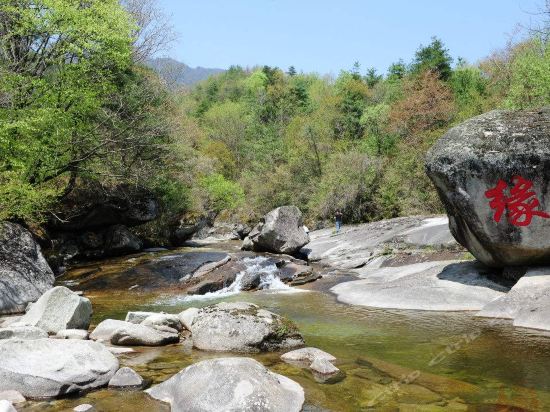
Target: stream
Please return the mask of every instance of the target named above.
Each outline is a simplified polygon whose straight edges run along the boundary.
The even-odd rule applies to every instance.
[[[328,291],[329,286],[339,281],[342,275],[325,273],[322,280],[299,287],[289,287],[276,278],[276,268],[264,269],[260,292],[240,292],[240,278],[220,291],[200,296],[182,296],[171,290],[141,291],[109,289],[84,293],[92,302],[94,310],[92,326],[107,318],[123,319],[128,311],[138,310],[177,313],[188,307],[201,307],[221,301],[248,301],[289,318],[297,324],[308,346],[317,347],[334,355],[345,378],[335,383],[319,384],[309,371],[281,362],[279,353],[267,353],[250,355],[202,352],[191,348],[188,343],[154,348],[136,348],[136,352],[120,356],[121,366],[130,366],[154,384],[164,381],[190,364],[212,357],[251,356],[273,371],[287,376],[301,384],[306,392],[306,411],[550,411],[550,334],[511,327],[511,322],[477,318],[473,314],[372,309],[339,303]],[[169,406],[153,400],[142,392],[125,392],[103,389],[79,397],[24,404],[20,411],[65,411],[83,403],[93,403],[99,411],[169,411]],[[112,273],[136,264],[138,258],[123,257],[101,263],[101,271]],[[258,256],[247,261],[247,271],[257,271],[262,258]],[[231,245],[219,245],[220,250],[227,251]],[[70,272],[60,282],[72,278]]]

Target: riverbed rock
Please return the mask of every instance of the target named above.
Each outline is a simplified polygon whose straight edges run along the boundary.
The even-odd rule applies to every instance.
[[[217,351],[250,352],[271,351],[302,346],[304,342],[302,337],[293,323],[285,318],[246,302],[239,302],[229,303],[224,302],[202,308],[195,316],[191,328],[194,347],[204,350]]]
[[[548,196],[550,180],[550,108],[518,111],[497,110],[475,117],[449,130],[432,148],[427,155],[426,170],[436,188],[449,216],[450,229],[455,238],[479,260],[490,266],[497,267],[550,264],[550,207]]]
[[[77,329],[65,329],[58,332],[57,331],[56,337],[60,339],[71,339],[84,340],[88,339],[89,335],[87,330]]]
[[[144,384],[144,379],[136,372],[132,369],[128,367],[123,367],[118,370],[108,383],[109,387],[116,388],[141,388]]]
[[[126,326],[129,322],[118,320],[110,319],[106,319],[99,323],[96,327],[90,334],[90,339],[95,340],[101,342],[108,342],[117,330]]]
[[[291,351],[281,355],[281,359],[286,362],[297,362],[310,364],[316,360],[326,360],[330,362],[336,361],[336,357],[320,349],[313,347],[306,347]]]
[[[126,316],[125,321],[130,323],[139,324],[144,321],[147,317],[158,314],[158,312],[154,312],[134,311],[129,311]]]
[[[27,340],[9,339],[0,342],[0,390],[16,390],[26,397],[31,398],[49,398],[65,395],[106,385],[119,367],[118,360],[101,344],[89,341],[47,339]]]
[[[87,298],[79,296],[78,294],[63,286],[58,286],[49,290],[45,293],[31,306],[29,310],[21,319],[18,323],[23,325],[36,326],[44,330],[49,333],[55,333],[65,329],[88,329],[92,314],[92,307],[91,302]]]
[[[301,211],[296,206],[283,206],[273,210],[264,216],[261,223],[256,226],[249,234],[243,244],[243,250],[249,250],[289,254],[294,254],[309,242],[309,237],[304,229],[302,215]]]
[[[191,330],[191,327],[194,320],[196,316],[199,312],[200,310],[197,308],[193,307],[185,310],[179,313],[178,316],[179,319],[182,324],[187,330]]]
[[[137,252],[141,250],[143,245],[140,239],[135,235],[124,225],[114,225],[107,229],[105,236],[105,254],[109,256],[118,256]]]
[[[435,261],[395,267],[377,268],[373,269],[369,268],[355,270],[362,279],[341,283],[330,289],[336,294],[338,300],[345,303],[372,307],[402,309],[450,311],[478,311],[490,302],[504,295],[510,288],[490,280],[491,270],[480,264],[475,262],[445,261],[441,262]]]
[[[0,222],[0,314],[7,314],[24,312],[25,308],[28,303],[36,300],[45,292],[52,287],[55,279],[52,271],[41,252],[41,248],[30,233],[20,225],[8,222]]]
[[[139,324],[161,331],[164,331],[172,333],[175,330],[180,333],[183,329],[183,326],[178,316],[179,315],[165,314],[153,314],[148,317]]]
[[[168,380],[145,391],[154,398],[169,403],[173,412],[196,411],[249,411],[294,412],[301,411],[304,401],[304,390],[299,384],[284,376],[271,372],[253,358],[219,358],[202,361],[186,368]]]
[[[77,406],[72,410],[75,412],[96,412],[96,408],[92,405],[90,404],[82,404]]]
[[[13,402],[11,402],[7,400],[0,400],[0,412],[17,412],[12,403]]]
[[[34,339],[47,338],[48,334],[44,330],[37,327],[31,326],[9,326],[11,327],[1,328],[0,331],[0,339],[10,339],[14,338],[23,339]]]
[[[5,391],[0,391],[0,400],[6,400],[12,403],[13,404],[17,404],[26,402],[26,398],[19,392],[15,390],[7,390]]]
[[[113,345],[124,346],[161,346],[179,342],[179,335],[177,330],[172,329],[168,329],[161,331],[150,327],[129,323],[126,324],[116,329],[110,339],[110,341]]]

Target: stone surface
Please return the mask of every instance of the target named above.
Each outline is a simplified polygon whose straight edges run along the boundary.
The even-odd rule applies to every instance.
[[[105,242],[104,246],[106,255],[115,256],[123,255],[140,251],[143,245],[140,239],[135,235],[124,225],[114,225],[105,231]]]
[[[87,330],[77,329],[67,329],[57,332],[56,337],[62,339],[69,339],[84,340],[88,339],[89,335]]]
[[[0,314],[20,313],[24,311],[27,304],[38,299],[41,295],[53,286],[54,280],[54,274],[42,254],[40,247],[29,232],[21,226],[13,223],[5,222],[0,222]]]
[[[109,382],[109,387],[120,388],[141,388],[144,384],[144,379],[136,372],[132,369],[128,367],[122,367],[114,375]]]
[[[89,299],[82,297],[63,286],[57,286],[47,291],[31,306],[29,310],[21,319],[18,323],[31,326],[36,326],[44,330],[49,333],[56,333],[61,330],[68,329],[88,329],[92,313],[92,306]]]
[[[191,328],[194,347],[204,350],[219,351],[250,352],[270,351],[296,347],[303,345],[303,339],[293,323],[278,315],[260,308],[256,305],[244,302],[222,303],[201,308],[195,316]]]
[[[179,319],[182,324],[187,330],[191,330],[191,327],[195,317],[198,313],[200,309],[192,307],[185,310],[178,314]]]
[[[286,412],[301,411],[304,401],[304,391],[300,385],[286,377],[271,372],[258,362],[249,358],[220,358],[203,361],[189,366],[176,375],[164,382],[151,388],[147,391],[153,398],[170,403],[172,412],[203,411],[257,411]]]
[[[9,339],[13,338],[24,339],[34,339],[47,338],[48,334],[42,329],[37,327],[31,326],[11,326],[0,329],[0,339]]]
[[[83,404],[79,405],[72,410],[75,412],[96,412],[96,410],[94,406],[89,404]]]
[[[179,332],[183,330],[183,326],[178,316],[179,315],[165,314],[155,314],[151,315],[141,322],[141,325],[145,326],[161,331],[169,332],[172,333],[174,329]]]
[[[120,328],[122,328],[129,324],[129,322],[118,320],[110,319],[106,319],[99,323],[94,330],[90,333],[90,339],[102,342],[109,342],[116,331]]]
[[[479,310],[491,301],[503,296],[509,289],[486,278],[491,270],[473,262],[446,261],[448,262],[435,262],[419,263],[405,266],[358,270],[362,279],[353,281],[341,283],[331,288],[341,302],[365,306],[384,308],[448,311],[470,311]]]
[[[16,404],[26,402],[26,400],[24,396],[19,392],[15,390],[7,390],[3,391],[0,391],[0,400],[6,400],[12,403],[12,404]]]
[[[475,257],[489,266],[500,267],[520,265],[550,264],[550,217],[529,216],[524,212],[532,209],[529,205],[517,210],[518,215],[514,217],[514,204],[510,203],[498,221],[486,193],[502,181],[505,196],[511,198],[517,196],[509,191],[518,183],[517,176],[532,182],[532,194],[518,200],[517,205],[529,204],[537,198],[541,205],[533,204],[532,211],[550,213],[548,194],[550,183],[550,107],[539,110],[517,111],[496,110],[471,119],[451,129],[432,147],[427,156],[426,169],[437,190],[449,216],[450,229],[456,239],[469,250]],[[526,195],[530,188],[524,185]],[[518,188],[519,195],[523,188]]]
[[[129,311],[126,316],[125,321],[130,323],[139,324],[145,320],[149,316],[158,314],[158,312],[154,312],[134,311]]]
[[[309,242],[309,237],[303,226],[302,214],[298,208],[294,206],[283,206],[273,210],[264,216],[261,223],[256,226],[249,234],[243,244],[243,250],[250,250],[289,254],[293,254],[299,251],[303,246]]]
[[[338,374],[340,370],[332,364],[329,360],[325,359],[317,358],[311,363],[309,367],[313,372],[321,375],[330,376]]]
[[[118,369],[118,360],[101,344],[89,341],[47,339],[27,340],[9,339],[0,342],[0,391],[7,390],[17,390],[24,396],[28,398],[50,398],[99,387],[106,385],[111,378]]]
[[[11,402],[7,400],[0,400],[0,412],[17,412],[12,403],[13,402]]]
[[[179,335],[176,330],[172,330],[160,331],[146,326],[129,323],[126,323],[115,330],[109,341],[114,345],[125,346],[161,346],[179,342]]]
[[[294,350],[281,355],[281,359],[287,362],[303,362],[309,364],[313,362],[318,359],[322,360],[326,360],[330,362],[336,361],[336,358],[332,355],[320,349],[312,347],[307,347]]]

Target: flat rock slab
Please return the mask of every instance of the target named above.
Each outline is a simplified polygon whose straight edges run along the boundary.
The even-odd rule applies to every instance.
[[[160,331],[146,326],[128,323],[115,330],[110,340],[113,345],[126,346],[161,346],[179,342],[179,335],[176,330],[168,331],[170,330]]]
[[[9,339],[13,338],[26,339],[34,339],[47,338],[48,334],[44,330],[37,327],[31,326],[11,326],[4,328],[0,328],[0,339]]]
[[[172,412],[209,411],[255,411],[278,412],[301,412],[304,401],[304,390],[299,384],[284,376],[271,372],[258,362],[250,358],[219,358],[204,361],[191,365],[166,381],[146,391],[155,399],[170,403]]]
[[[9,339],[0,342],[0,391],[7,390],[15,390],[28,398],[48,398],[61,396],[106,385],[118,369],[119,365],[118,360],[102,344],[90,341],[47,339],[27,340]]]
[[[508,288],[492,281],[486,277],[486,269],[473,262],[446,261],[448,262],[428,262],[404,266],[365,270],[360,275],[362,279],[338,284],[330,290],[337,295],[338,300],[345,303],[372,307],[402,309],[449,311],[471,311],[480,310],[488,303],[502,296],[507,292]]]

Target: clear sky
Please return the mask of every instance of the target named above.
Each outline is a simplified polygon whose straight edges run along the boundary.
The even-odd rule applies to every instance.
[[[529,25],[529,21],[537,18],[533,15],[544,0],[342,0],[158,0],[164,11],[169,15],[180,37],[169,52],[163,53],[192,66],[226,68],[233,64],[244,66],[271,65],[285,69],[292,65],[299,71],[337,74],[342,69],[350,69],[355,61],[359,61],[363,71],[372,66],[384,73],[391,63],[401,58],[409,62],[420,44],[429,44],[431,36],[436,35],[447,45],[453,57],[464,57],[470,62],[475,62],[506,44],[518,24]]]

